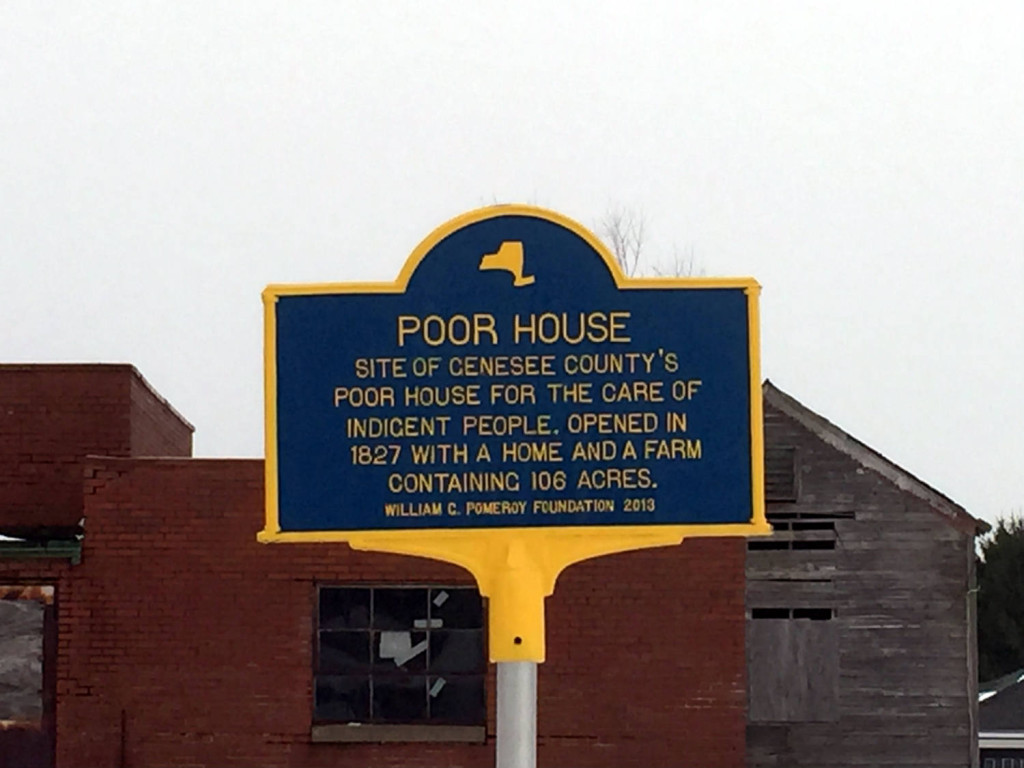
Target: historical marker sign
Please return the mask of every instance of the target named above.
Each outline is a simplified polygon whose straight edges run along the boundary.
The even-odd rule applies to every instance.
[[[562,569],[580,560],[633,549],[674,544],[689,536],[745,536],[771,532],[764,518],[762,424],[758,358],[757,285],[752,279],[632,279],[625,277],[603,245],[580,225],[552,212],[525,206],[501,206],[468,213],[438,228],[413,252],[395,283],[270,286],[264,292],[266,343],[266,527],[258,536],[264,542],[346,541],[355,548],[431,557],[469,568],[489,603],[489,653],[492,661],[544,661],[544,603]]]
[[[395,283],[267,287],[265,294],[267,349],[267,540],[344,538],[345,533],[515,528],[556,529],[625,526],[711,526],[725,533],[764,528],[757,309],[758,285],[751,279],[628,279],[593,235],[567,219],[540,209],[505,206],[474,212],[441,227],[418,248]]]

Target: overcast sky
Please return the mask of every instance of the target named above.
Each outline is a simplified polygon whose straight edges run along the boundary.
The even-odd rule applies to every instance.
[[[762,283],[763,370],[779,387],[985,519],[1024,507],[1024,2],[514,2],[47,2],[0,3],[0,361],[131,361],[196,427],[197,455],[262,456],[262,289],[267,283],[391,280],[422,237],[455,214],[494,202],[528,202],[554,209],[593,227],[610,207],[623,206],[644,214],[650,263],[688,252],[707,275],[752,275]]]

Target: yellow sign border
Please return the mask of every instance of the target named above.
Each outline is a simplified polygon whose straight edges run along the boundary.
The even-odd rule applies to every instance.
[[[269,285],[262,293],[264,307],[265,463],[266,521],[256,538],[263,543],[347,542],[356,549],[420,556],[456,564],[473,572],[482,594],[490,598],[490,656],[492,661],[544,661],[543,599],[553,591],[558,574],[568,565],[593,557],[643,548],[676,544],[689,537],[730,537],[768,534],[772,531],[765,518],[763,412],[760,378],[759,300],[760,286],[753,278],[629,277],[622,272],[616,260],[600,240],[579,223],[559,213],[538,207],[517,204],[485,207],[462,214],[437,227],[411,253],[395,281],[385,282]],[[403,294],[420,261],[443,239],[466,226],[500,216],[531,216],[560,225],[584,239],[603,259],[618,289],[711,288],[742,288],[747,296],[748,312],[752,514],[750,523],[649,525],[645,526],[565,526],[534,528],[427,529],[392,531],[320,531],[286,532],[280,531],[278,501],[276,357],[276,302],[282,296],[355,293]]]

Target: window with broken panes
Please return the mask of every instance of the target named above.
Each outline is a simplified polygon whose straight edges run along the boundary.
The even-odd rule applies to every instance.
[[[486,714],[484,676],[486,670],[482,599],[474,587],[333,587],[319,587],[315,667],[314,716],[318,723],[351,723],[484,725]]]

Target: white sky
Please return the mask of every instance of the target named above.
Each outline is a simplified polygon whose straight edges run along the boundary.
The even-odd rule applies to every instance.
[[[705,274],[754,275],[762,284],[763,372],[784,390],[987,520],[1024,505],[1024,2],[483,2],[26,2],[0,5],[0,361],[131,361],[197,427],[196,454],[262,456],[262,289],[266,283],[392,279],[413,247],[436,226],[458,213],[497,201],[543,204],[593,226],[612,205],[632,207],[646,216],[652,262],[691,249]]]

